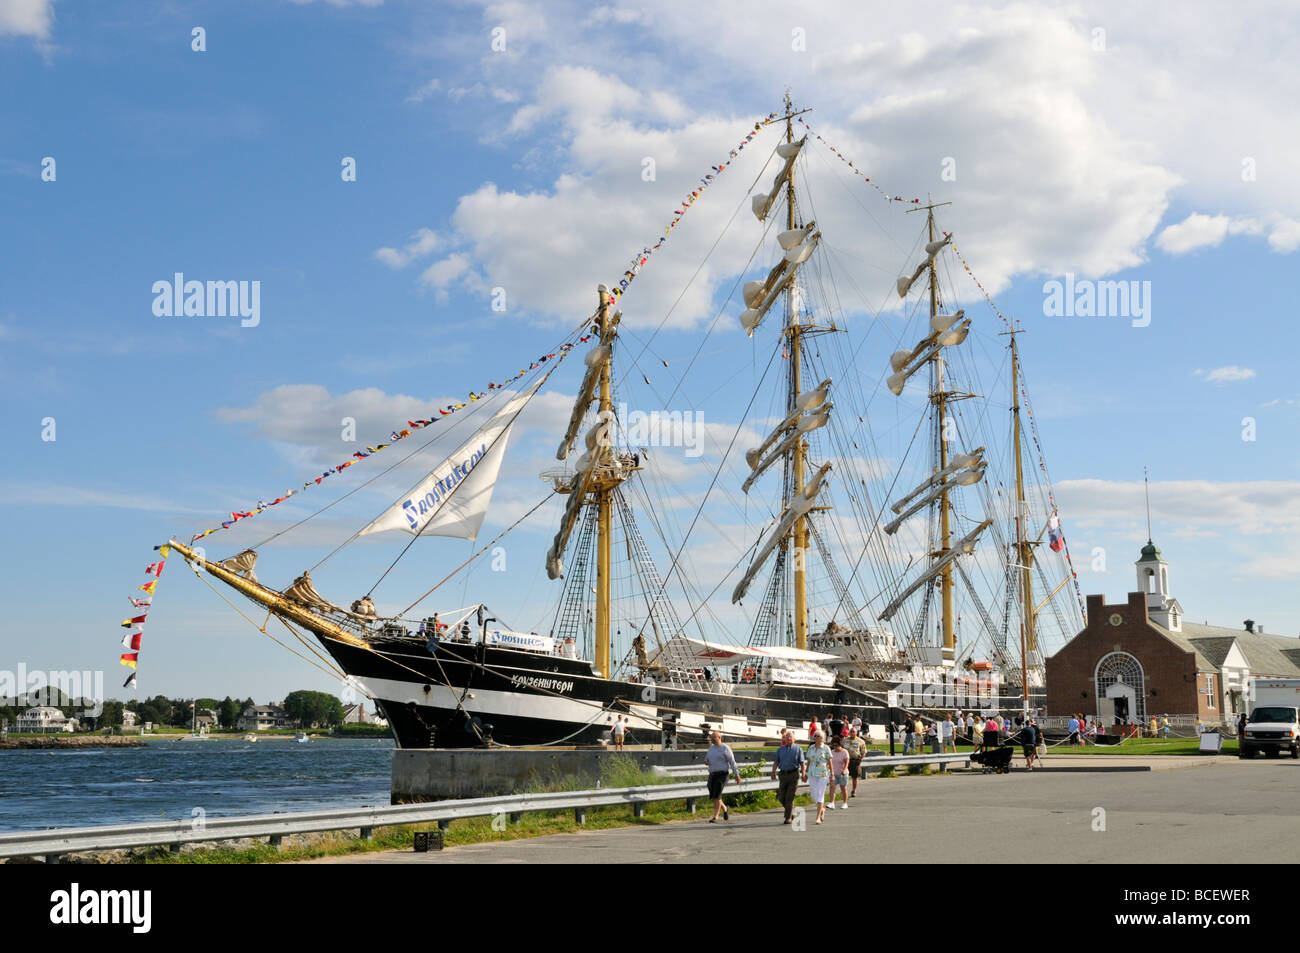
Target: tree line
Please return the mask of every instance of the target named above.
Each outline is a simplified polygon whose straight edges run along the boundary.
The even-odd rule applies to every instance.
[[[243,712],[257,703],[250,697],[241,701],[228,696],[218,701],[214,698],[171,698],[161,695],[125,702],[115,699],[104,700],[99,717],[87,717],[83,712],[94,707],[88,700],[76,700],[59,693],[49,701],[67,717],[77,719],[84,729],[121,728],[126,710],[135,712],[137,727],[149,721],[157,727],[189,728],[193,723],[194,712],[213,711],[220,728],[235,729]],[[342,723],[344,715],[343,705],[338,698],[327,693],[299,689],[288,694],[280,705],[289,720],[302,728],[335,726]],[[18,717],[30,706],[0,705],[0,718],[13,728]]]

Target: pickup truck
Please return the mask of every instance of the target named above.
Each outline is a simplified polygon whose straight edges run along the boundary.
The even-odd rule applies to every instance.
[[[1300,758],[1300,679],[1255,679],[1250,686],[1248,696],[1252,705],[1248,722],[1240,739],[1238,751],[1239,758],[1251,758],[1262,751],[1268,756],[1277,756],[1284,750],[1288,750],[1292,758]]]

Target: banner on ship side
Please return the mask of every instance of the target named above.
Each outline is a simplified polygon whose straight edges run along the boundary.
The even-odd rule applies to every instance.
[[[532,633],[522,633],[498,629],[494,629],[487,632],[486,641],[488,645],[505,647],[546,654],[554,654],[555,643],[553,638]]]

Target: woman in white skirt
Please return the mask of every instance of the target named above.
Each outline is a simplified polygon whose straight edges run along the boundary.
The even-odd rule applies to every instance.
[[[832,754],[830,749],[825,743],[825,733],[819,730],[814,733],[813,744],[809,747],[803,770],[803,779],[809,783],[811,797],[817,808],[816,825],[824,822],[826,792],[831,776],[831,768]]]

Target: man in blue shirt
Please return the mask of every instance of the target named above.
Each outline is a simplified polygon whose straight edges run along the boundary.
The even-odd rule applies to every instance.
[[[785,816],[784,823],[789,825],[792,821],[794,802],[802,766],[806,759],[803,750],[794,743],[793,733],[787,730],[782,735],[782,742],[773,759],[772,779],[777,780],[779,775],[778,798],[784,808]]]

